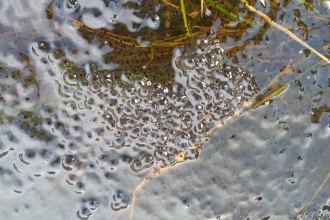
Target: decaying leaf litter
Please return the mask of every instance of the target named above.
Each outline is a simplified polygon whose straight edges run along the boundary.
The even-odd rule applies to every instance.
[[[198,2],[189,2],[167,1],[162,3],[161,11],[164,5],[168,6],[165,10],[158,13],[166,18],[166,25],[172,28],[163,28],[156,32],[149,30],[142,31],[135,35],[129,32],[124,28],[118,26],[118,30],[109,31],[105,30],[95,30],[87,27],[80,20],[71,20],[79,29],[80,33],[86,40],[90,41],[94,38],[112,45],[115,45],[115,49],[128,52],[118,52],[118,56],[112,58],[113,54],[105,55],[103,59],[111,61],[116,61],[121,65],[115,70],[119,72],[124,68],[134,73],[141,74],[154,81],[164,84],[170,84],[173,79],[173,73],[171,70],[171,59],[174,48],[188,43],[194,44],[194,37],[211,33],[211,27],[219,18],[223,24],[216,30],[215,35],[225,42],[228,37],[238,40],[248,28],[255,24],[252,21],[256,14],[249,13],[243,18],[238,18],[234,11],[239,6],[234,6],[229,3],[224,4],[224,7],[212,1],[206,1],[206,7],[211,8],[212,14],[210,17],[205,16],[196,16],[196,14],[201,14]],[[315,65],[324,65],[324,61],[316,63],[308,58],[295,57],[291,55],[285,54],[286,56],[295,58],[289,65],[286,58],[280,58],[279,62],[283,62],[283,71],[273,74],[269,80],[269,85],[264,87],[259,94],[263,94],[263,98],[255,102],[250,109],[252,110],[265,103],[276,96],[278,96],[291,84],[309,70],[300,72],[299,65],[303,62],[309,62]],[[237,58],[237,54],[243,57],[247,54],[253,54],[259,62],[267,62],[267,54],[269,57],[268,61],[273,62],[273,51],[269,51],[267,47],[262,48],[258,47],[258,52],[252,52],[253,46],[244,51],[244,47],[249,45],[253,42],[258,45],[262,40],[263,31],[266,31],[269,27],[265,21],[266,19],[263,15],[264,20],[260,18],[261,27],[251,31],[256,33],[253,37],[248,39],[240,46],[231,47],[227,45],[227,59],[233,63],[241,66],[241,59]],[[285,74],[289,74],[292,72],[297,72],[301,74],[291,81],[279,84],[281,76]],[[135,42],[138,35],[143,35],[142,42],[146,40],[151,43],[147,46],[142,46]],[[52,13],[51,7],[46,7],[50,18],[54,18],[58,15]],[[20,39],[19,33],[10,33],[6,33],[5,40],[9,36],[15,36]],[[136,195],[145,183],[145,179],[137,188],[136,193],[133,198],[133,202]],[[233,20],[243,20],[234,27],[229,23]],[[22,54],[21,62],[27,62],[26,68],[30,67],[25,55]],[[164,78],[160,79],[157,74],[160,72],[166,73]],[[258,12],[251,6],[243,1],[251,11]],[[243,68],[248,69],[252,69],[247,62]],[[282,27],[280,30],[288,31],[289,28]],[[306,57],[312,56],[305,50]],[[275,9],[279,9],[282,7],[274,5]],[[274,54],[282,55],[278,50]],[[322,60],[328,60],[323,55]],[[228,123],[235,120],[233,117]],[[183,6],[186,10],[180,10]],[[277,14],[271,11],[271,15]],[[135,63],[131,64],[134,59]],[[175,26],[174,20],[177,22]],[[32,37],[35,33],[31,33]],[[150,174],[145,177],[148,178]]]

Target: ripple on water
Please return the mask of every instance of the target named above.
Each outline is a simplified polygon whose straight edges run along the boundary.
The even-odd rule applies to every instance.
[[[200,219],[219,217],[228,219],[254,217],[261,219],[271,212],[271,217],[294,215],[299,211],[312,191],[307,189],[302,192],[299,184],[311,188],[319,187],[307,176],[322,178],[327,174],[317,172],[328,154],[320,146],[328,144],[325,140],[329,133],[329,122],[326,99],[314,102],[311,110],[308,102],[284,104],[274,99],[266,112],[262,107],[244,117],[243,124],[227,128],[207,139],[208,131],[236,115],[254,96],[259,89],[252,74],[239,67],[229,65],[218,39],[203,37],[174,51],[172,63],[176,78],[165,86],[160,78],[144,77],[124,69],[118,74],[116,59],[129,63],[120,56],[130,57],[131,50],[124,47],[131,45],[132,51],[142,57],[152,43],[140,36],[123,44],[115,37],[110,41],[100,41],[94,38],[94,33],[107,35],[122,28],[137,35],[144,31],[153,34],[167,27],[167,23],[160,14],[174,11],[161,12],[159,3],[147,7],[144,1],[37,0],[0,2],[1,35],[0,40],[0,58],[1,62],[0,99],[1,124],[0,129],[0,196],[6,198],[5,205],[0,208],[1,217],[7,219],[56,214],[57,218],[84,219],[125,218],[133,196],[133,190],[155,165],[160,166],[159,171],[169,168],[169,172],[161,176],[140,195],[137,216],[152,216],[159,219],[172,217],[186,219],[188,215]],[[322,91],[316,90],[304,81],[309,92],[320,96],[327,93],[327,79],[314,74],[310,76]],[[324,205],[318,212],[308,209],[313,218],[321,218],[327,214],[328,206]],[[171,166],[191,160],[197,160],[174,171]],[[147,62],[137,62],[142,73],[148,71]],[[214,22],[213,32],[225,21],[219,19]],[[321,126],[309,127],[304,122],[311,120]],[[291,85],[290,95],[296,95],[295,85]],[[298,111],[286,113],[288,106]],[[308,165],[306,161],[314,161],[315,168]],[[168,33],[179,31],[171,27]],[[142,48],[137,52],[133,49],[138,46]],[[327,197],[325,192],[318,201]],[[205,14],[209,15],[211,11],[205,9]],[[2,64],[9,68],[5,72]],[[267,123],[261,119],[265,116]]]
[[[174,57],[174,67],[177,71],[175,81],[172,88],[165,87],[157,82],[152,82],[143,77],[124,71],[118,79],[114,79],[110,70],[99,70],[93,63],[82,68],[77,68],[68,62],[60,75],[47,76],[55,80],[59,97],[63,100],[52,104],[43,104],[32,113],[20,106],[19,120],[15,121],[13,125],[18,125],[25,137],[35,141],[25,144],[17,150],[20,161],[14,164],[21,173],[30,173],[32,166],[36,176],[51,180],[64,174],[64,178],[60,186],[70,186],[75,194],[82,195],[95,190],[93,184],[103,185],[102,181],[113,180],[119,181],[114,169],[130,169],[131,172],[140,173],[150,168],[157,163],[161,169],[165,169],[178,163],[199,158],[200,144],[206,141],[207,132],[214,126],[230,118],[240,107],[244,102],[252,98],[258,89],[251,74],[239,68],[222,64],[223,50],[219,45],[217,39],[209,38],[198,39],[196,46],[187,46],[181,47]],[[127,208],[131,200],[120,190],[111,196],[111,208],[116,211]],[[87,208],[85,203],[76,213],[78,218],[87,219],[91,217],[93,208]],[[62,59],[62,55],[57,56],[58,51],[50,51],[46,43],[39,44],[37,53],[41,55],[44,47],[54,56],[53,61]],[[18,99],[28,93],[39,86],[31,84],[25,92],[12,94]],[[34,142],[40,144],[38,140],[49,144],[44,148],[31,148]],[[4,90],[0,95],[5,96],[8,92]]]

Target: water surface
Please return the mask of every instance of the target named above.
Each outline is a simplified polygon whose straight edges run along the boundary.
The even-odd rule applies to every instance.
[[[329,218],[329,184],[325,183],[315,199],[310,200],[329,172],[327,150],[329,135],[329,65],[281,31],[269,25],[260,16],[250,12],[240,3],[205,1],[212,15],[200,17],[200,1],[188,1],[185,7],[192,37],[187,37],[179,1],[85,1],[81,0],[55,1],[46,0],[4,1],[0,1],[0,104],[1,108],[0,145],[0,197],[1,201],[0,216],[5,219],[130,219],[134,191],[146,176],[150,177],[134,200],[133,219],[295,219],[301,210],[306,209],[304,219]],[[253,6],[290,31],[326,57],[329,53],[329,17],[326,3],[289,1],[256,1]],[[217,75],[209,69],[211,49],[204,50],[195,44],[204,45],[198,40],[211,35],[225,52],[217,51],[215,61],[230,68],[232,73],[244,72],[244,77],[232,78],[224,83],[232,90],[221,91],[230,104],[216,104],[217,88],[211,86]],[[153,112],[138,111],[133,105],[135,101],[151,98],[161,108],[161,97],[171,98],[167,94],[177,95],[171,106],[164,107],[171,112],[160,116]],[[247,101],[256,96],[265,94],[268,89],[285,85],[286,89],[255,109],[240,110],[237,100]],[[197,57],[191,69],[184,59],[207,53],[207,61]],[[165,116],[174,121],[174,125],[164,125],[168,130],[159,129],[159,121],[165,124]],[[208,128],[227,122],[207,138]],[[149,117],[140,125],[135,120],[139,113]],[[244,92],[237,89],[248,78]],[[201,103],[205,109],[200,112],[194,106]],[[215,110],[218,105],[223,111],[216,116]],[[201,66],[206,72],[199,76]],[[184,153],[183,159],[178,158],[180,152]],[[133,89],[141,92],[138,97]],[[192,106],[186,105],[187,97]],[[159,174],[154,177],[149,172]]]

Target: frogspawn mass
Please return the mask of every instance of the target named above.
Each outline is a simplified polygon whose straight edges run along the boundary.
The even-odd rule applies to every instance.
[[[101,126],[94,129],[95,133],[102,137],[108,147],[119,149],[126,147],[132,147],[141,149],[140,156],[133,159],[130,166],[132,171],[139,172],[152,166],[157,160],[162,168],[166,168],[179,162],[198,158],[200,144],[206,140],[208,132],[215,126],[227,120],[246,102],[250,101],[259,89],[252,75],[240,68],[223,64],[224,51],[220,46],[219,40],[212,38],[204,37],[197,40],[196,45],[179,47],[174,54],[172,66],[175,70],[175,81],[171,88],[165,87],[159,83],[150,81],[143,77],[125,72],[121,74],[120,79],[114,80],[110,71],[102,70],[88,66],[83,70],[68,70],[63,74],[65,85],[59,85],[59,90],[68,90],[67,86],[71,87],[73,96],[78,102],[79,108],[93,109],[95,105],[99,105],[97,116]]]

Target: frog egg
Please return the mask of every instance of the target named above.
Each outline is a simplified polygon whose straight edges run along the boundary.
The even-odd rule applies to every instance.
[[[92,214],[91,213],[89,209],[85,207],[77,211],[76,216],[80,219],[86,220],[90,218]]]
[[[112,199],[113,200],[111,204],[111,209],[115,211],[120,211],[118,210],[123,209],[127,208],[130,203],[130,202],[124,193],[120,190],[113,194]]]
[[[68,9],[75,10],[79,7],[79,2],[76,0],[69,0],[66,2],[66,6]]]
[[[152,14],[148,16],[147,21],[147,25],[150,29],[155,30],[157,30],[159,28],[160,24],[160,17],[156,14]]]

